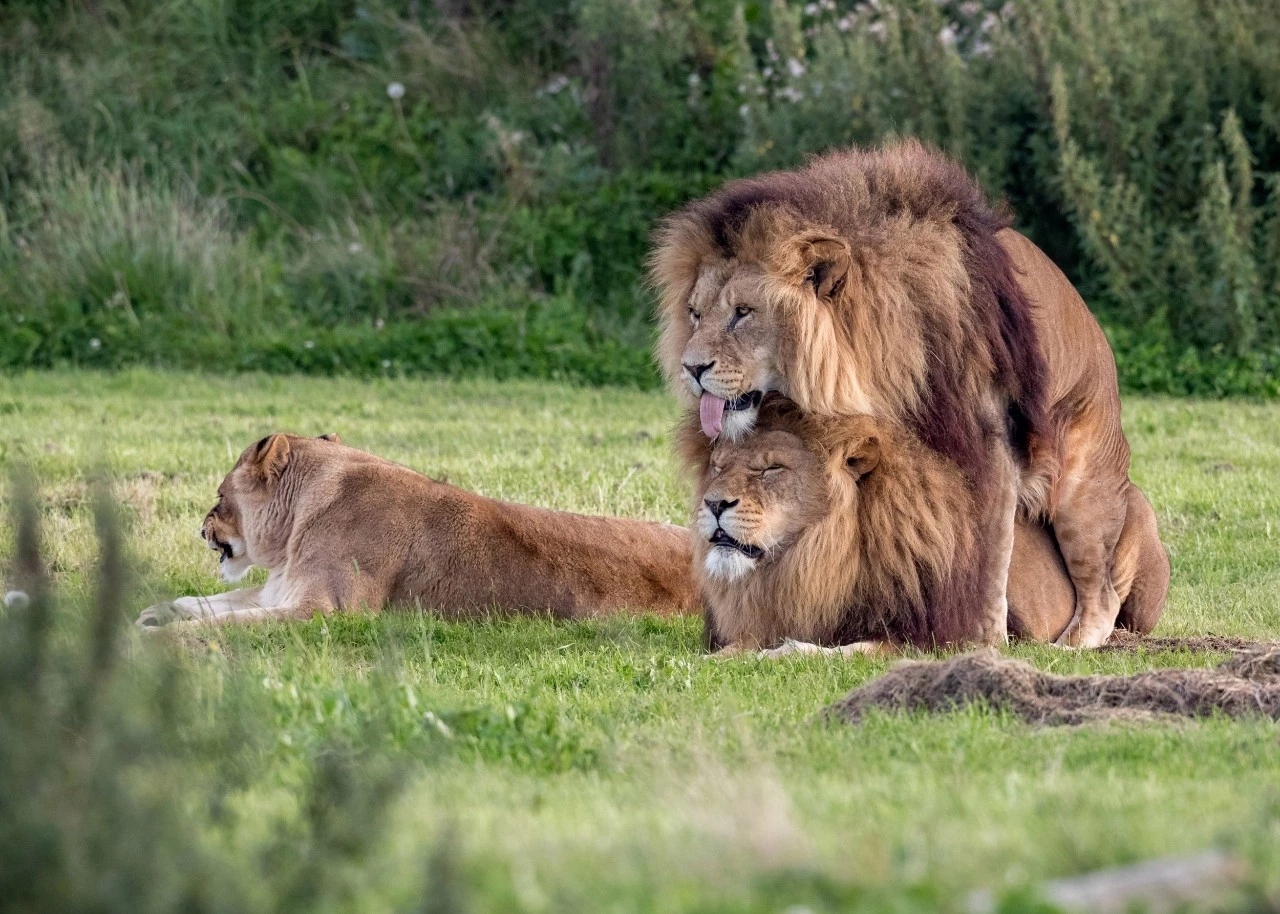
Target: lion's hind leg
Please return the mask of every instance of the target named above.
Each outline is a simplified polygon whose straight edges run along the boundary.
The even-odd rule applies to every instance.
[[[1150,634],[1162,616],[1170,582],[1171,569],[1168,554],[1159,538],[1155,513],[1150,503],[1138,487],[1130,484],[1128,490],[1126,520],[1117,546],[1113,578],[1117,592],[1122,602],[1117,621],[1119,627],[1144,635]]]
[[[1055,643],[1061,646],[1080,647],[1098,647],[1107,641],[1115,627],[1121,602],[1113,581],[1115,552],[1127,515],[1128,449],[1121,433],[1099,438],[1081,422],[1068,431],[1066,464],[1055,495],[1052,523],[1059,548],[1075,589],[1076,605],[1072,621]]]

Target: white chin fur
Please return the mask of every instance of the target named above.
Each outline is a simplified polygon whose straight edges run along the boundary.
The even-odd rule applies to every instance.
[[[758,407],[752,407],[744,410],[725,411],[723,415],[721,434],[725,439],[731,442],[737,442],[751,431],[755,424],[758,412]]]
[[[242,556],[220,561],[219,572],[221,580],[228,583],[238,582],[252,569],[253,563]]]
[[[740,579],[754,570],[755,561],[736,549],[720,547],[713,547],[709,551],[704,561],[704,568],[709,577],[731,582]]]
[[[248,558],[245,544],[243,540],[233,537],[228,539],[232,555],[230,559],[224,558],[219,562],[219,575],[224,582],[231,583],[240,581],[248,572],[252,568],[254,563]]]

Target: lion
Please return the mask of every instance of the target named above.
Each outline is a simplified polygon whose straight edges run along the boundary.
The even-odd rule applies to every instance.
[[[667,615],[697,612],[701,604],[691,575],[692,554],[688,530],[668,524],[582,515],[497,501],[439,482],[388,460],[342,445],[335,435],[311,438],[275,433],[247,447],[219,487],[217,502],[204,519],[200,535],[218,554],[222,580],[236,582],[255,564],[269,571],[265,585],[204,597],[185,597],[144,610],[137,625],[150,629],[177,620],[235,623],[272,619],[306,619],[317,613],[415,604],[454,619],[475,617],[493,609],[579,619],[631,609]]]
[[[903,425],[928,448],[955,462],[978,496],[974,549],[983,591],[985,641],[1002,642],[1006,632],[1006,583],[1016,515],[1051,524],[1075,590],[1076,610],[1059,643],[1094,647],[1109,637],[1121,604],[1109,571],[1126,513],[1129,449],[1122,430],[1115,362],[1103,333],[1070,282],[1032,242],[1011,229],[1008,213],[988,205],[979,186],[958,163],[911,140],[875,149],[849,149],[814,158],[805,168],[733,181],[669,217],[657,233],[649,275],[660,296],[657,357],[669,385],[698,417],[705,435],[735,439],[750,429],[764,393],[777,390],[818,416],[869,414]]]
[[[710,444],[693,421],[686,421],[679,435],[682,455],[700,475],[695,513],[694,567],[705,597],[708,646],[731,652],[760,648],[790,652],[805,644],[840,648],[843,652],[883,652],[905,646],[928,649],[957,646],[981,637],[982,596],[972,559],[977,542],[969,517],[977,510],[977,495],[957,466],[892,423],[865,415],[829,419],[804,414],[783,397],[771,393],[759,407],[754,431],[736,440],[723,435]],[[1008,589],[1011,633],[1043,642],[1057,638],[1072,620],[1075,592],[1051,535],[1040,522],[1022,520],[1016,529]],[[1130,507],[1116,553],[1115,579],[1122,598],[1121,625],[1149,634],[1160,617],[1169,579],[1169,562],[1157,535],[1154,512],[1135,485],[1125,493]]]

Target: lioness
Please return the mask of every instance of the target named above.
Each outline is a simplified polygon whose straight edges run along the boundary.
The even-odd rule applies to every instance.
[[[1074,287],[1034,244],[1009,228],[1009,216],[987,204],[978,185],[952,160],[912,140],[878,149],[841,151],[817,158],[801,169],[734,181],[670,217],[660,231],[651,261],[651,279],[661,294],[658,358],[670,386],[697,413],[706,436],[734,439],[752,427],[764,391],[780,391],[819,416],[870,414],[901,424],[921,443],[957,464],[977,495],[973,548],[985,610],[982,627],[985,640],[1002,641],[1006,630],[1006,584],[1016,513],[1050,522],[1076,591],[1075,611],[1058,640],[1064,645],[1095,646],[1108,638],[1121,604],[1110,570],[1126,514],[1129,450],[1121,425],[1115,364],[1106,339]]]
[[[682,452],[701,472],[695,516],[695,566],[707,603],[708,640],[713,648],[736,650],[773,647],[786,640],[841,647],[846,651],[883,650],[906,644],[928,649],[977,639],[982,617],[981,593],[971,572],[974,543],[968,516],[977,509],[975,494],[957,467],[889,423],[864,416],[830,419],[806,416],[776,393],[764,399],[754,431],[736,441],[722,436],[711,446],[690,421],[681,430]],[[1009,584],[1010,628],[1015,634],[1046,641],[1058,637],[1074,614],[1075,594],[1051,535],[1039,524],[1022,522],[1017,529]],[[1130,507],[1116,554],[1115,578],[1123,600],[1120,623],[1144,634],[1151,630],[1159,618],[1169,579],[1169,562],[1156,534],[1154,512],[1140,491],[1131,485],[1125,494]]]
[[[495,501],[434,480],[395,463],[342,445],[335,436],[311,438],[276,433],[247,448],[218,488],[218,500],[203,521],[202,536],[218,554],[222,579],[238,581],[254,564],[269,570],[266,585],[205,597],[187,597],[146,609],[137,620],[140,627],[160,626],[173,619],[230,622],[311,617],[314,612],[416,604],[458,619],[494,608],[577,619],[630,608],[664,614],[693,612],[699,605],[691,573],[689,531],[672,525],[575,514]]]

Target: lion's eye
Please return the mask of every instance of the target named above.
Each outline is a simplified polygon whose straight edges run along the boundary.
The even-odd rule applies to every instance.
[[[744,305],[738,305],[735,309],[729,325],[730,329],[734,328],[746,317],[752,313],[753,309]]]
[[[692,307],[688,308],[688,313],[693,323],[697,324],[700,319],[700,313]]]
[[[758,471],[761,477],[767,477],[773,474],[775,474],[786,469],[784,465],[774,464],[763,468]]]

